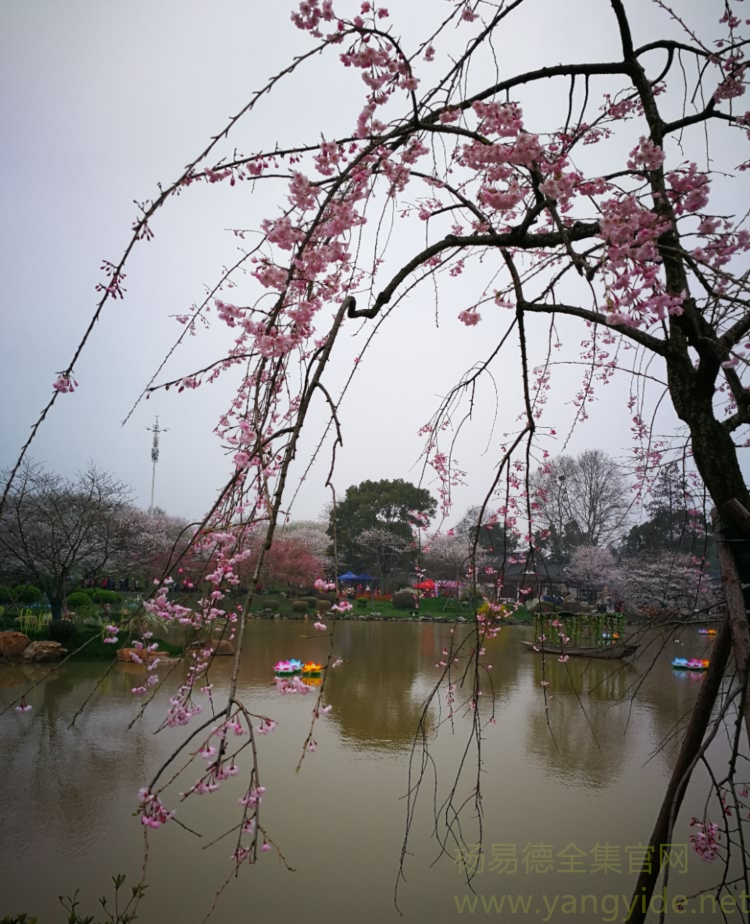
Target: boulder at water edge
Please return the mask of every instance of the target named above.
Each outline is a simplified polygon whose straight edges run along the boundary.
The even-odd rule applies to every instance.
[[[46,662],[58,660],[67,654],[67,650],[63,648],[59,642],[45,640],[41,641],[34,641],[26,647],[23,653],[24,660],[36,662]]]
[[[31,643],[30,638],[19,631],[0,631],[0,659],[12,659],[19,658]]]

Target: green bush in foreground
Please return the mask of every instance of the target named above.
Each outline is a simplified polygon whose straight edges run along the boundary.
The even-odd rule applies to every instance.
[[[44,595],[42,591],[33,585],[27,584],[20,584],[13,588],[12,593],[15,603],[32,604],[38,602],[43,599]]]
[[[0,604],[8,604],[12,605],[18,602],[12,589],[10,587],[4,586],[0,586]],[[2,924],[1,920],[0,924]]]
[[[121,595],[115,591],[97,588],[87,588],[84,592],[89,598],[91,600],[99,604],[108,604],[112,605],[121,602]]]

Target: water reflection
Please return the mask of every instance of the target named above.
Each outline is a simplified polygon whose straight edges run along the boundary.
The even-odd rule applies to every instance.
[[[346,662],[327,679],[327,700],[334,709],[316,728],[319,751],[306,757],[301,775],[294,772],[311,718],[313,695],[279,697],[274,690],[273,664],[289,657],[326,662],[330,643],[304,622],[254,621],[249,627],[239,692],[259,712],[279,719],[278,731],[260,742],[260,760],[268,791],[265,821],[297,872],[290,876],[269,854],[261,870],[250,870],[228,889],[213,919],[218,924],[231,924],[251,914],[298,915],[302,908],[314,921],[380,923],[400,920],[390,901],[403,830],[407,763],[424,702],[442,672],[435,666],[451,639],[450,628],[438,624],[342,623],[336,626],[335,650]],[[489,857],[493,842],[522,846],[536,840],[554,844],[637,843],[649,837],[662,786],[675,758],[674,744],[663,748],[651,763],[647,758],[692,708],[702,677],[674,674],[669,663],[676,647],[684,657],[698,656],[707,646],[698,639],[647,641],[636,663],[543,660],[521,648],[525,630],[507,629],[486,645],[492,678],[482,677],[483,828]],[[59,919],[56,896],[80,887],[92,900],[102,893],[112,873],[123,871],[136,879],[142,862],[142,831],[133,817],[136,793],[182,737],[180,729],[154,735],[168,698],[184,674],[184,665],[177,666],[143,719],[126,731],[139,706],[129,691],[141,675],[136,666],[119,664],[107,675],[70,731],[67,726],[103,671],[100,664],[63,665],[31,694],[32,714],[3,716],[0,764],[4,784],[0,805],[4,847],[0,915],[24,910],[39,916],[42,924]],[[145,924],[201,921],[228,869],[228,839],[205,852],[201,847],[232,824],[244,781],[236,780],[215,796],[179,802],[177,783],[170,795],[179,819],[204,835],[200,841],[173,824],[152,835],[149,857],[152,886],[138,919]],[[403,908],[416,923],[455,919],[455,895],[466,892],[451,861],[429,868],[435,853],[431,788],[418,812]],[[438,804],[449,789],[472,727],[472,717],[459,710],[452,725],[443,724],[430,749],[438,769]],[[0,706],[46,672],[47,667],[13,665],[0,668]],[[574,889],[570,883],[524,879],[502,882],[494,874],[477,885],[477,891]],[[210,674],[217,703],[227,687],[233,659],[217,659]],[[614,884],[588,878],[579,888],[588,892],[613,891]],[[685,813],[697,812],[706,790],[690,792]],[[474,644],[470,626],[457,627],[453,642]],[[439,712],[431,708],[425,717],[428,737],[434,738]],[[712,871],[697,867],[689,884],[697,890]],[[469,791],[477,775],[473,763],[460,787]],[[487,726],[494,688],[497,725]],[[473,828],[469,816],[463,833],[471,842]],[[540,683],[549,680],[547,707]],[[675,839],[688,839],[683,825]]]
[[[424,671],[426,651],[419,637],[416,646],[409,626],[395,626],[385,633],[381,623],[369,622],[349,627],[342,624],[336,628],[342,642],[335,649],[349,663],[333,672],[327,682],[328,698],[334,707],[333,714],[343,739],[358,748],[404,749],[410,745],[422,711],[422,700],[413,691],[414,680],[419,673]],[[434,646],[431,642],[426,648],[431,651],[433,667],[435,662]],[[367,658],[360,656],[363,651],[367,652]]]

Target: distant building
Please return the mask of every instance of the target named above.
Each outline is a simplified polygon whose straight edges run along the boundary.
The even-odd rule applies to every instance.
[[[545,597],[558,598],[572,598],[575,602],[595,603],[606,590],[605,584],[597,585],[582,584],[567,577],[565,563],[557,560],[546,559],[541,555],[535,555],[533,560],[526,559],[519,561],[519,556],[510,556],[505,560],[495,564],[502,584],[500,594],[503,598],[532,600]]]

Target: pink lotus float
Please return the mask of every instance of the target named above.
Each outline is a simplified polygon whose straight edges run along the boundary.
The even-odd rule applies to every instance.
[[[297,659],[293,659],[286,661],[280,661],[274,666],[274,670],[277,676],[292,676],[301,672],[302,670],[302,662]]]

